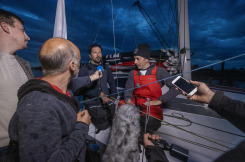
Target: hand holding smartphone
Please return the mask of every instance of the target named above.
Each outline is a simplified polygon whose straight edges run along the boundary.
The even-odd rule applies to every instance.
[[[191,96],[197,92],[197,88],[196,86],[192,84],[188,81],[182,77],[180,76],[179,76],[173,80],[172,83],[174,85],[182,91],[184,91],[187,95],[191,95]]]

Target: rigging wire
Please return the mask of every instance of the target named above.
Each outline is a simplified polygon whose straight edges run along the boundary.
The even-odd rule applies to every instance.
[[[188,125],[177,125],[175,126],[186,127],[191,126],[193,124],[199,125],[204,127],[218,131],[229,134],[236,136],[243,137],[245,137],[244,135],[242,135],[226,131],[220,129],[214,128],[213,127],[198,123],[199,122],[194,122],[189,119],[185,118],[184,115],[183,115],[179,113],[172,113],[172,115],[165,114],[163,115],[169,117],[174,118],[185,121],[189,123]],[[174,115],[174,114],[178,114],[179,116]]]
[[[155,24],[157,24],[152,20],[151,16],[154,18],[152,15],[150,16],[150,12],[138,1],[136,1],[133,6],[137,6],[145,19],[152,30],[153,34],[154,33],[158,40],[161,45],[166,49],[166,47],[169,48],[169,46],[166,41],[163,37],[159,30],[158,29]]]
[[[97,8],[98,5],[92,5],[94,6],[93,9],[93,13],[92,26],[91,28],[92,30],[93,31],[95,26],[95,20]],[[91,33],[91,36],[90,41],[92,42],[94,36],[92,33],[94,33],[94,32]],[[97,0],[95,0],[95,3],[93,4],[97,4]]]
[[[150,115],[150,109],[147,108],[147,112],[143,112],[139,110],[139,112],[146,115],[146,120],[145,127],[141,126],[140,127],[146,131],[147,119],[149,119],[149,117],[155,118],[157,120],[161,120],[159,121],[166,123],[164,124],[162,123],[161,125],[171,126],[172,127],[183,131],[191,134],[198,137],[208,141],[226,148],[231,149],[231,148],[216,141],[220,141],[221,142],[235,146],[235,144],[222,140],[207,136],[190,131],[182,128],[180,127],[185,127],[189,126],[193,123],[195,123],[188,119],[183,116],[182,114],[178,113],[173,113],[171,114],[173,115],[164,114],[164,116],[166,116],[176,118],[181,120],[186,119],[184,120],[190,122],[190,124],[186,125],[180,125],[172,124],[166,121],[162,120]],[[226,152],[223,150],[221,150],[217,148],[209,146],[196,142],[182,138],[180,138],[186,142],[202,147],[215,151],[217,151]],[[240,135],[225,131],[214,128],[208,126],[208,128],[213,129],[217,131],[223,132],[226,133],[237,136],[243,137],[245,136]],[[175,115],[172,114],[178,114],[180,115],[180,117]],[[202,126],[207,127],[204,125],[199,125]],[[163,133],[159,131],[157,131],[160,133]],[[121,103],[124,104],[126,103]],[[213,140],[217,140],[215,141]],[[149,103],[149,100],[148,101]]]
[[[94,100],[98,98],[108,97],[114,95],[119,94],[117,93],[122,93],[127,91],[131,91],[137,88],[139,88],[152,84],[164,81],[168,79],[174,78],[181,75],[189,73],[200,70],[201,69],[203,69],[217,64],[231,60],[244,56],[245,56],[245,52],[244,54],[242,54],[232,57],[226,59],[213,63],[207,65],[191,70],[188,71],[183,73],[178,74],[162,79],[158,80],[154,82],[149,83],[144,85],[133,88],[127,89],[128,90],[119,91],[119,92],[108,95],[106,95],[102,97],[96,97],[89,100],[84,101],[80,101],[80,103],[83,103]]]
[[[166,19],[166,18],[163,13],[159,3],[159,0],[157,0],[157,5],[164,20],[167,25],[165,26],[168,27],[169,25],[169,24],[167,20]]]
[[[166,124],[178,129],[193,135],[208,141],[216,144],[226,148],[231,149],[231,148],[225,145],[221,144],[217,142],[207,138],[194,132],[187,130],[176,125],[175,125],[163,120],[161,120],[163,122],[166,123]],[[160,120],[160,119],[157,118],[148,114],[150,116],[153,118],[154,118],[158,120]],[[146,114],[145,112],[141,111],[140,110],[141,113]]]
[[[179,126],[172,124],[168,122],[160,120],[163,122],[171,126],[186,132],[203,139],[216,144],[222,146],[226,148],[231,148],[227,146],[219,143],[210,139],[210,138],[204,136],[187,130],[182,128]],[[183,74],[188,73],[194,71],[198,71],[196,70],[202,69],[207,67],[212,66],[219,63],[227,61],[243,56],[245,56],[245,54],[240,54],[242,55],[235,56],[224,60],[207,65],[193,70],[188,71],[184,73],[181,73]],[[146,86],[150,84],[156,83],[156,82],[163,81],[167,79],[173,78],[173,77],[181,75],[181,74],[177,74],[179,75],[176,75],[166,78],[144,85],[140,86],[141,87]],[[207,148],[216,151],[214,150],[222,151],[224,150],[222,150],[208,146]],[[98,97],[88,100],[86,100],[86,102],[99,98],[101,98],[106,97],[104,96],[102,97]],[[136,88],[132,88],[124,91],[120,91],[119,93],[124,92],[126,91],[135,89]],[[200,147],[204,147],[203,144],[200,144]],[[106,96],[110,96],[115,94],[110,94],[112,95],[106,95]],[[145,113],[141,111],[139,111],[142,113]],[[151,117],[156,118],[154,117],[150,115]],[[160,119],[155,118],[158,120]],[[138,86],[137,88],[139,88]],[[191,142],[193,142],[192,140]],[[194,143],[196,143],[195,141]],[[203,127],[203,124],[202,125]]]
[[[76,9],[75,4],[76,0],[74,0],[72,6],[71,14],[71,18],[69,23],[68,26],[71,27],[71,25],[73,22],[74,12]],[[71,1],[67,1],[69,2]],[[71,4],[72,3],[70,3],[70,4]]]
[[[174,13],[176,13],[176,8],[177,10],[176,6],[177,8],[177,0],[175,2],[175,10],[173,11],[171,2],[169,0],[169,4],[172,11],[172,15],[170,24],[169,25],[169,32],[168,30],[169,37],[171,32],[172,27],[171,26],[173,22],[173,20],[175,20],[175,16]],[[177,36],[177,31],[172,30],[172,31],[175,36],[175,40]],[[179,25],[178,24],[177,21],[174,21],[175,22],[175,26]],[[174,45],[174,50],[175,48],[175,43]]]
[[[98,27],[95,38],[94,43],[96,43],[97,37],[99,33],[100,29],[100,26],[102,22],[102,17],[104,14],[105,8],[108,1],[109,0],[105,0],[104,6],[102,10],[102,12],[100,18],[100,22],[98,26]]]
[[[121,51],[120,53],[122,54],[124,47],[126,35],[126,31],[125,30],[124,38]]]
[[[174,13],[171,2],[170,1],[170,0],[169,1],[169,2],[172,13],[174,17],[174,19],[177,25],[177,20]]]
[[[132,24],[133,30],[134,42],[133,49],[137,48],[137,42],[135,34],[135,24],[133,20],[132,22],[133,26]],[[135,15],[130,18],[135,17],[136,17],[136,15]],[[135,12],[134,12],[135,14],[137,13]]]
[[[160,134],[164,134],[164,135],[172,137],[185,142],[195,145],[201,147],[214,151],[219,152],[217,151],[222,152],[226,152],[226,151],[213,147],[206,145],[196,142],[189,140],[183,138],[168,134],[163,132],[159,132]]]
[[[90,36],[90,22],[91,24],[90,17],[91,9],[92,3],[91,5],[92,1],[93,0],[90,0],[89,7],[89,13],[88,18],[89,16],[88,22],[88,26],[87,39],[87,46],[91,45],[90,44],[89,42],[90,38],[89,40]]]
[[[114,54],[118,54],[116,52],[116,42],[115,38],[114,25],[113,11],[113,1],[111,0],[112,13],[112,17],[113,29],[113,33],[114,47]],[[116,72],[116,78],[119,78],[117,76],[117,69],[118,71],[117,66],[117,62],[115,58]],[[118,89],[117,89],[117,93],[116,93],[118,96],[119,92],[118,94]],[[117,86],[118,88],[118,79],[117,80]]]
[[[155,117],[148,114],[148,115],[155,119],[160,120],[162,122],[163,122],[168,125],[183,131],[198,137],[208,141],[216,144],[226,148],[231,149],[231,148],[225,145],[221,144],[217,142],[207,138],[194,132],[187,130],[178,126],[179,125],[172,124],[166,121],[162,120],[159,119]],[[142,111],[140,111],[141,113],[146,114],[148,113],[146,113]]]
[[[112,17],[113,29],[113,33],[114,47],[114,52],[116,55],[116,48],[115,45],[116,44],[115,40],[116,42],[115,37],[114,27],[114,23],[113,10],[113,4],[112,0],[111,1],[112,13]]]
[[[169,44],[171,44],[171,28],[173,17],[173,15],[169,24],[169,28],[167,36],[169,37]],[[175,33],[174,32],[174,34],[175,34]]]
[[[166,28],[167,27],[170,29],[168,31],[171,31],[172,27],[171,26],[166,19],[163,13],[158,0],[157,1],[157,5],[164,20],[166,24]],[[169,33],[169,32],[168,33],[167,38],[168,36],[170,40],[170,34]],[[171,44],[171,42],[170,41],[167,43]]]
[[[176,25],[175,39],[174,48],[175,50],[177,48],[178,38],[178,23],[177,21],[175,25]],[[175,12],[177,9],[177,0],[175,0]]]

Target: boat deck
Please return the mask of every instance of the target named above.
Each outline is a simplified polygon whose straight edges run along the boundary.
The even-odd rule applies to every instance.
[[[240,142],[245,139],[245,134],[225,119],[221,118],[217,113],[212,110],[205,104],[199,103],[186,99],[186,97],[182,95],[178,95],[177,97],[168,102],[168,104],[163,105],[164,122],[162,122],[162,126],[155,133],[159,135],[169,143],[167,144],[175,144],[189,150],[189,157],[188,161],[193,162],[208,162],[214,160],[225,152],[230,150],[230,148],[234,148]],[[107,144],[109,136],[110,128],[109,129],[102,131],[94,137],[97,139],[98,139],[103,146]],[[170,155],[168,151],[165,151],[167,158],[168,156],[169,161],[178,162],[179,160]],[[89,135],[93,137],[95,129],[91,123],[90,127],[90,131]],[[172,115],[185,118],[189,120],[193,123],[173,117]],[[243,137],[223,132],[218,130],[221,130],[243,136]],[[168,125],[167,122],[173,125],[180,125],[177,127]],[[146,158],[143,156],[144,160]],[[202,125],[195,124],[197,123]]]
[[[222,118],[205,104],[198,103],[190,100],[186,100],[185,96],[180,95],[169,102],[164,108],[164,120],[161,127],[155,133],[159,135],[164,139],[170,144],[175,144],[189,150],[189,157],[188,161],[192,162],[206,162],[213,161],[225,152],[230,150],[230,148],[233,148],[243,140],[244,140],[245,134],[229,122]],[[170,161],[179,161],[179,160],[170,155],[168,151],[165,151],[166,155]],[[172,117],[172,115],[185,118],[189,120],[193,123],[187,121]],[[180,125],[178,126],[172,126],[164,123],[167,122],[173,125]],[[242,136],[233,135],[235,134],[241,135]]]

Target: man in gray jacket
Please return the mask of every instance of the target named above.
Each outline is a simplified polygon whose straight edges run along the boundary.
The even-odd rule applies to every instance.
[[[76,76],[79,70],[80,62],[80,53],[78,48],[70,41],[60,38],[51,38],[44,43],[39,52],[39,59],[44,72],[44,77],[30,80],[27,82],[19,89],[18,94],[19,102],[15,113],[10,122],[9,129],[9,133],[12,145],[10,146],[19,148],[19,161],[57,161],[61,162],[84,161],[86,149],[85,140],[88,132],[90,121],[90,117],[87,110],[80,112],[80,105],[67,89],[68,84],[73,77]]]
[[[30,39],[25,32],[24,23],[22,19],[10,12],[0,9],[0,79],[1,77],[0,84],[0,90],[1,88],[0,95],[0,157],[6,152],[9,141],[8,128],[9,122],[12,116],[16,109],[17,105],[17,91],[21,85],[22,85],[27,81],[33,77],[33,75],[29,63],[15,54],[15,52],[19,50],[26,49],[28,42]]]

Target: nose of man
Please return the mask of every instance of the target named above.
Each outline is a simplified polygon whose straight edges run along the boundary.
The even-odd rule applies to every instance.
[[[135,58],[135,60],[134,62],[136,66],[138,64],[138,62]]]
[[[30,39],[30,38],[25,32],[25,39],[29,41]]]

